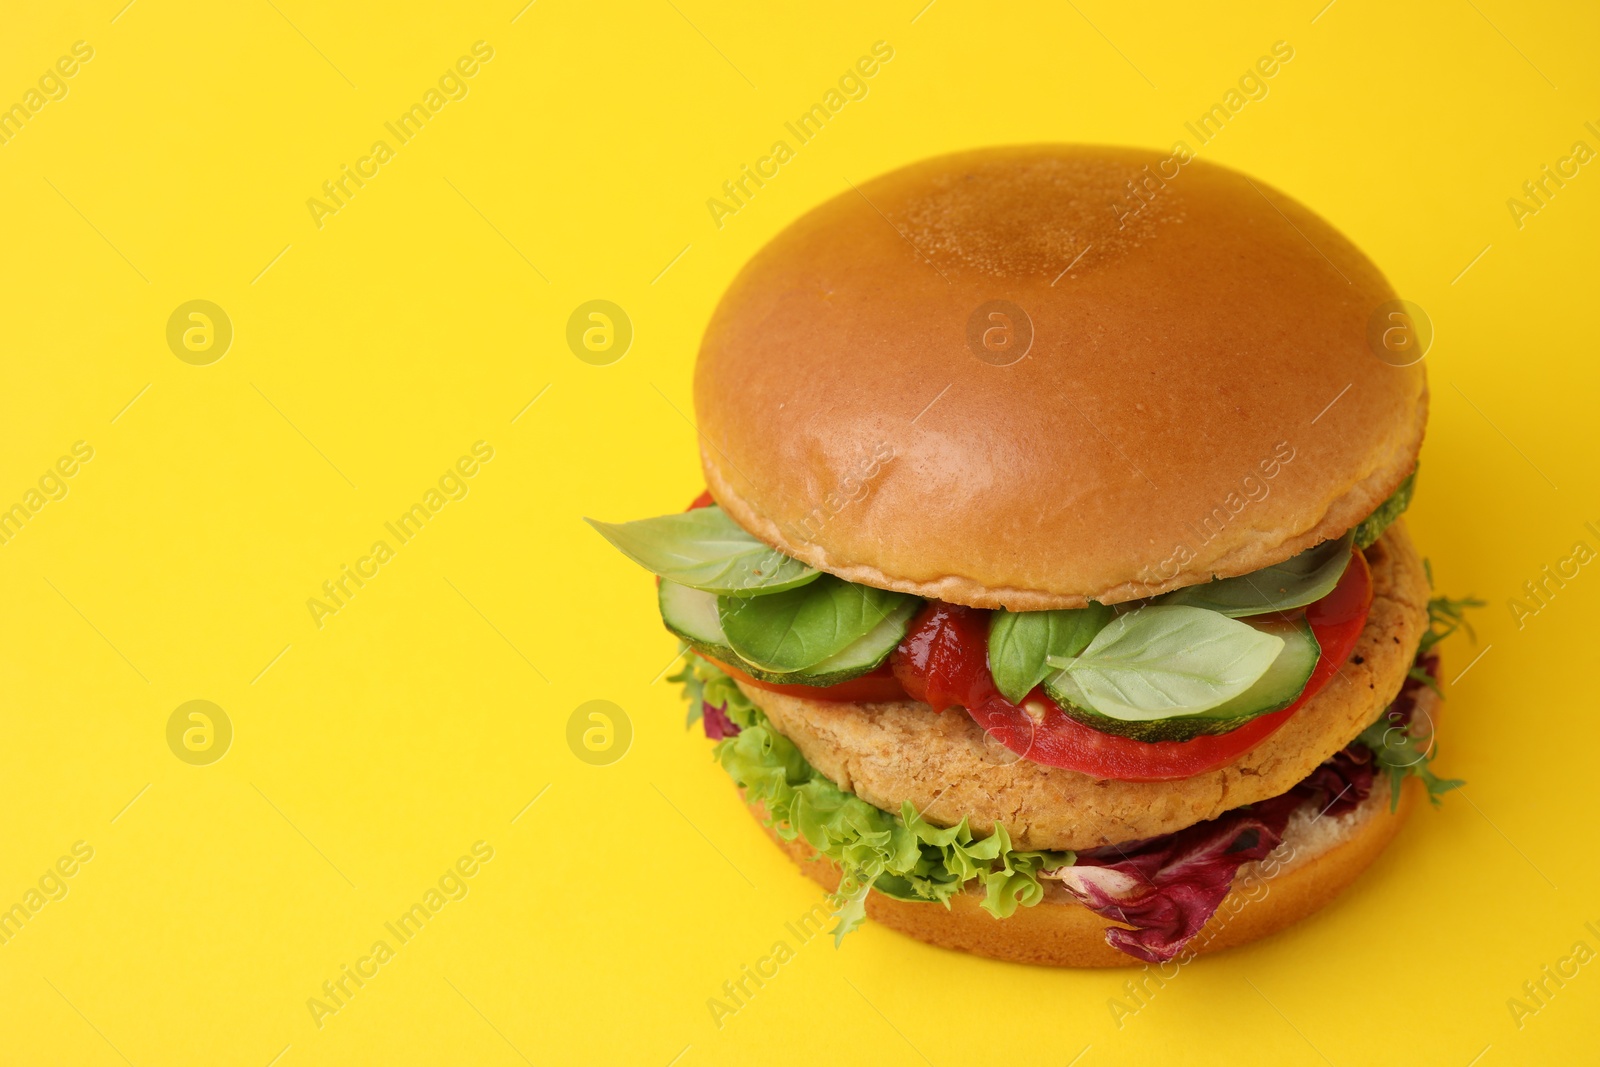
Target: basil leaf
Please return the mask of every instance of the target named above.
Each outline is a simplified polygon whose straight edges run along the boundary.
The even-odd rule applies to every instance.
[[[801,587],[757,597],[718,596],[718,613],[730,647],[742,658],[762,670],[791,673],[815,666],[854,643],[913,598],[903,594],[852,583],[826,574]]]
[[[1242,693],[1266,672],[1285,644],[1283,639],[1209,610],[1179,605],[1150,605],[1113,619],[1076,658],[1050,657],[1047,662],[1066,671],[1069,679],[1077,684],[1091,710],[1123,721],[1147,721],[1207,711]]]
[[[1387,527],[1407,509],[1413,494],[1416,472],[1415,467],[1393,494],[1380,505],[1369,517],[1358,524],[1354,531],[1356,547],[1364,549],[1377,541]]]
[[[585,520],[613,545],[632,560],[661,577],[686,586],[721,595],[747,596],[762,595],[794,588],[816,580],[821,572],[779,552],[753,536],[728,517],[719,506],[714,505],[676,514],[618,524]]]
[[[1069,658],[1078,655],[1115,615],[1110,607],[1091,602],[1086,608],[1025,612],[995,611],[991,617],[988,639],[988,663],[998,689],[1009,702],[1018,703],[1051,672],[1047,657]]]
[[[1317,601],[1332,591],[1342,576],[1351,558],[1352,533],[1339,539],[1323,542],[1281,563],[1247,574],[1183,588],[1154,598],[1152,604],[1183,605],[1207,609],[1231,617],[1246,616],[1294,609]]]

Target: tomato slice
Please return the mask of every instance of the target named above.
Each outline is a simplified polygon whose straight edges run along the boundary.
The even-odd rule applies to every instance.
[[[1300,697],[1287,708],[1257,717],[1234,731],[1180,742],[1144,742],[1098,731],[1070,718],[1038,687],[1017,706],[999,694],[987,665],[987,611],[930,600],[913,621],[905,639],[886,664],[858,678],[827,687],[763,682],[729,664],[712,660],[732,677],[766,690],[819,701],[871,703],[915,699],[941,711],[959,705],[997,741],[1021,757],[1042,764],[1076,770],[1100,779],[1167,782],[1225,767],[1276,731],[1342,668],[1365,624],[1373,596],[1370,570],[1361,550],[1353,550],[1351,563],[1333,591],[1304,611],[1322,652]],[[715,503],[708,490],[691,502],[690,510]]]
[[[685,510],[693,510],[709,506],[716,503],[709,490],[705,490],[691,502]]]
[[[867,674],[830,686],[772,683],[755,679],[738,668],[712,658],[713,663],[734,678],[765,690],[792,696],[821,701],[863,703],[902,701],[907,700],[907,694],[892,673],[887,663]]]
[[[1308,607],[1305,614],[1321,647],[1321,656],[1304,691],[1290,707],[1259,717],[1228,734],[1206,735],[1184,742],[1143,742],[1097,731],[1066,716],[1040,689],[1033,690],[1018,707],[997,692],[986,664],[986,639],[981,614],[943,604],[925,609],[892,661],[911,695],[936,706],[959,702],[987,733],[1017,755],[1037,763],[1073,769],[1100,779],[1159,781],[1182,779],[1226,766],[1281,727],[1296,710],[1326,685],[1347,659],[1363,627],[1372,599],[1371,576],[1364,557],[1357,550],[1337,587],[1326,598]],[[950,700],[954,690],[964,690],[964,700]]]

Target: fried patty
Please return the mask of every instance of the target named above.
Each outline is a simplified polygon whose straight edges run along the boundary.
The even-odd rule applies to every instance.
[[[1236,807],[1284,793],[1368,726],[1400,690],[1427,624],[1428,585],[1423,564],[1401,522],[1395,522],[1367,552],[1375,595],[1368,619],[1349,658],[1335,677],[1273,734],[1223,768],[1179,780],[1155,782],[1100,780],[1081,772],[1029,762],[999,745],[959,708],[940,713],[916,701],[863,704],[818,701],[776,693],[741,682],[740,687],[821,774],[880,808],[895,812],[907,800],[933,824],[948,826],[967,818],[976,834],[988,834],[997,822],[1006,826],[1016,847],[1027,849],[1084,849],[1173,832]]]

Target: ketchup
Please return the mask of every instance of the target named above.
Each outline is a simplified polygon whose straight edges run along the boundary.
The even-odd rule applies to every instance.
[[[1032,758],[1038,717],[1047,709],[1060,711],[1038,687],[1023,700],[1026,708],[1009,702],[998,690],[987,662],[989,611],[940,602],[929,602],[912,621],[906,637],[889,658],[893,672],[909,696],[930,705],[936,713],[958,705],[1001,744],[1023,756]]]
[[[1348,658],[1366,622],[1373,595],[1370,571],[1363,554],[1354,549],[1351,561],[1333,592],[1307,607],[1304,614],[1322,651],[1302,694],[1288,707],[1260,716],[1227,733],[1200,736],[1188,741],[1146,742],[1102,732],[1068,717],[1039,686],[1017,705],[1005,699],[994,682],[986,655],[990,611],[936,601],[926,602],[886,664],[857,679],[826,688],[762,682],[729,665],[719,663],[729,674],[762,688],[815,700],[869,703],[912,699],[929,705],[936,713],[960,706],[996,741],[1031,762],[1075,770],[1103,780],[1158,781],[1181,779],[1227,766],[1273,733],[1332,679]],[[702,507],[713,502],[708,491],[689,506]]]
[[[1322,651],[1302,694],[1288,707],[1258,717],[1225,734],[1200,736],[1188,741],[1146,742],[1098,731],[1069,717],[1037,686],[1017,706],[999,694],[987,665],[987,612],[943,603],[930,603],[916,616],[906,637],[890,658],[894,673],[908,693],[939,710],[958,704],[996,741],[1032,762],[1075,770],[1103,780],[1157,781],[1182,779],[1226,766],[1280,728],[1299,708],[1329,682],[1349,656],[1363,627],[1373,598],[1370,572],[1363,555],[1357,550],[1335,590],[1306,609],[1306,617]]]
[[[988,611],[936,601],[927,603],[913,619],[906,636],[891,655],[889,663],[895,678],[911,698],[929,704],[938,713],[952,706],[973,707],[999,695],[987,666]]]

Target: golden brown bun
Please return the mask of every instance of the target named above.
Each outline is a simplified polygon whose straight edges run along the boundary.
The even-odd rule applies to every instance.
[[[1167,978],[1188,954],[1202,955],[1261,939],[1315,913],[1355,881],[1391,841],[1414,806],[1420,783],[1406,782],[1398,810],[1390,815],[1388,782],[1380,775],[1363,805],[1335,821],[1343,825],[1304,832],[1311,813],[1301,810],[1285,835],[1285,845],[1266,860],[1240,868],[1229,895],[1184,952],[1161,971]],[[1034,907],[1020,907],[1012,916],[999,921],[981,908],[982,894],[971,890],[953,897],[949,911],[935,903],[906,903],[870,891],[866,904],[867,916],[883,925],[930,944],[1014,962],[1073,967],[1143,966],[1143,962],[1107,945],[1104,930],[1116,924],[1084,908],[1062,888],[1047,881],[1047,897]],[[817,855],[801,837],[787,842],[771,836],[808,876],[832,893],[838,886],[839,870],[833,863]],[[751,812],[764,823],[766,814],[754,805]]]
[[[980,836],[1002,821],[1020,848],[1077,850],[1172,832],[1244,804],[1282,794],[1373,722],[1402,686],[1427,622],[1428,587],[1423,567],[1402,523],[1397,522],[1367,551],[1375,597],[1366,625],[1342,671],[1279,729],[1227,767],[1191,778],[1161,782],[1102,781],[1071,770],[1021,760],[993,740],[960,708],[938,713],[917,702],[869,704],[832,703],[787,696],[742,683],[741,690],[764,711],[775,729],[795,743],[810,764],[842,788],[887,811],[898,811],[907,800],[934,825],[954,825],[965,817]]]
[[[1126,184],[1162,167],[1159,153],[1114,148],[1055,145],[990,149],[925,161],[863,184],[812,210],[781,233],[744,267],[717,308],[701,347],[694,388],[708,488],[735,521],[783,552],[852,581],[980,607],[1031,610],[1117,602],[1269,565],[1349,529],[1376,508],[1414,467],[1427,405],[1423,369],[1383,363],[1367,347],[1368,319],[1395,295],[1373,263],[1320,217],[1270,187],[1220,166],[1190,160],[1143,201]],[[969,318],[991,300],[1011,301],[1032,320],[1032,349],[1010,366],[978,358],[968,341]]]

